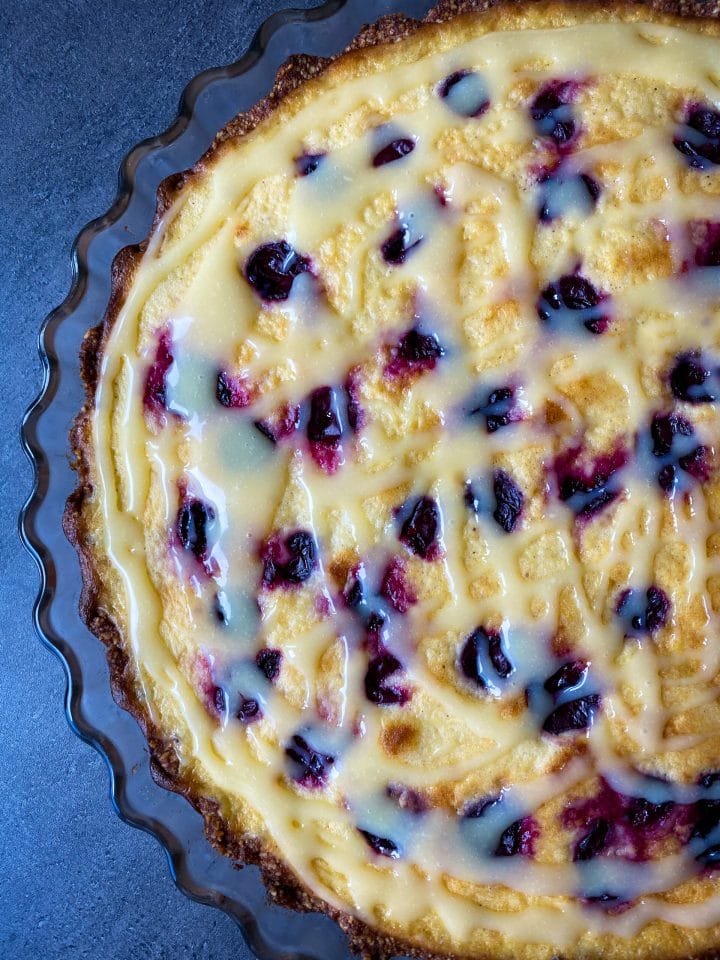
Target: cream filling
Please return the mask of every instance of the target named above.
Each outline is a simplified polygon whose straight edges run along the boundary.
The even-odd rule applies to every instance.
[[[151,714],[177,726],[181,757],[218,794],[248,806],[300,877],[321,897],[381,926],[423,938],[422,918],[433,916],[452,943],[470,943],[479,928],[522,941],[568,948],[589,930],[630,937],[654,919],[698,929],[720,922],[720,902],[714,895],[691,905],[656,897],[698,873],[694,845],[641,865],[602,855],[585,864],[568,861],[568,836],[558,833],[561,858],[494,857],[483,854],[488,838],[600,771],[633,794],[633,770],[651,758],[675,756],[684,776],[714,728],[697,722],[697,711],[716,708],[717,647],[708,584],[719,564],[706,546],[717,516],[701,486],[665,499],[637,456],[620,474],[625,496],[587,525],[580,544],[572,511],[554,495],[528,488],[536,462],[547,463],[575,437],[607,451],[617,438],[631,440],[669,400],[652,376],[682,350],[720,345],[719,286],[679,277],[682,225],[695,218],[720,219],[720,198],[680,188],[687,166],[672,144],[672,114],[627,139],[578,145],[567,161],[568,172],[592,171],[604,188],[595,212],[572,209],[548,227],[537,223],[538,190],[528,164],[549,156],[529,121],[527,104],[537,86],[552,78],[575,78],[591,87],[628,72],[714,103],[719,98],[716,39],[655,25],[595,23],[561,29],[498,32],[451,46],[452,32],[438,33],[440,50],[329,86],[263,138],[262,129],[217,157],[198,191],[183,192],[152,240],[106,345],[93,423],[105,551],[123,585],[117,613],[136,658]],[[511,752],[529,743],[551,752],[531,711],[505,708],[527,683],[557,669],[548,641],[558,631],[559,597],[570,598],[577,615],[571,644],[589,657],[604,713],[582,740],[588,749],[556,770],[549,758],[514,784]],[[401,660],[414,697],[405,707],[372,705],[362,693],[367,656],[331,575],[332,561],[348,549],[364,560],[374,585],[391,555],[404,556],[421,600],[393,624],[389,647]],[[272,448],[251,422],[327,383],[339,387],[355,365],[363,365],[366,427],[343,438],[344,465],[330,477],[317,468],[301,436]],[[454,649],[477,625],[507,620],[515,670],[496,701],[443,678],[432,637]],[[473,822],[470,840],[455,812],[438,808],[415,818],[382,798],[389,781],[427,791],[458,783],[498,764],[509,787],[503,814]],[[602,336],[544,331],[534,310],[539,291],[582,259],[582,273],[612,294],[612,328]],[[299,590],[260,590],[261,617],[252,608],[262,573],[257,546],[275,530],[313,529],[323,565]],[[240,270],[257,244],[280,238],[312,258],[326,294],[303,275],[285,303],[263,307]],[[414,310],[446,347],[437,367],[390,396],[371,377],[379,351],[413,325]],[[220,532],[214,577],[207,578],[173,541],[181,479],[216,507]],[[499,466],[514,475],[527,494],[524,521],[507,536],[482,512],[475,531],[461,492],[466,478],[481,484]],[[660,638],[625,641],[612,607],[621,587],[659,583],[672,597],[673,617]],[[618,285],[601,251],[624,255],[624,236],[645,222],[667,237],[675,274]],[[442,506],[444,556],[429,564],[410,556],[398,539],[392,509],[419,494],[433,494]],[[199,650],[225,683],[260,698],[265,718],[260,724],[217,723],[188,671]],[[142,414],[145,377],[164,327],[173,333],[172,405],[184,414],[157,431]],[[326,790],[299,790],[288,779],[284,747],[295,731],[306,730],[337,759]],[[459,412],[472,397],[511,380],[521,383],[525,421],[491,434]],[[479,120],[457,117],[433,91],[444,76],[471,67],[485,76],[492,106]],[[249,410],[225,410],[212,401],[216,370],[242,372],[266,391]],[[400,267],[387,267],[377,253],[395,225],[395,210],[425,238]],[[376,170],[369,162],[381,121],[418,140],[413,153]],[[423,756],[396,756],[379,745],[418,706]],[[283,649],[282,678],[274,688],[248,673],[247,662],[262,645]],[[651,163],[660,191],[631,201],[621,176],[641,162]],[[497,883],[535,898],[510,913],[471,891]],[[403,839],[400,860],[374,856],[355,827]],[[616,889],[634,905],[617,916],[570,898]],[[689,409],[700,442],[714,442],[715,404]],[[304,150],[329,152],[314,175],[297,179],[291,160]],[[216,589],[230,597],[232,623],[224,629],[211,619]],[[336,727],[318,714],[318,698],[330,686]],[[574,112],[590,133],[596,119],[581,92]],[[326,676],[322,654],[339,642],[340,667]],[[548,397],[566,412],[559,426],[545,422]],[[437,185],[450,201],[441,209],[432,190]],[[699,791],[686,786],[677,798],[696,800]]]

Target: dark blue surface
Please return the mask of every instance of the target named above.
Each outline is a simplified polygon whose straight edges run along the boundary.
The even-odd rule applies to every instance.
[[[38,585],[37,569],[14,533],[19,510],[31,487],[31,471],[17,441],[20,418],[42,383],[35,341],[43,317],[64,298],[70,283],[70,247],[81,226],[110,207],[115,191],[117,169],[124,154],[138,141],[161,131],[172,121],[183,86],[199,71],[239,58],[264,18],[287,5],[287,0],[121,0],[0,0],[0,197],[3,203],[0,218],[0,355],[4,426],[0,451],[1,571],[0,729],[2,733],[0,777],[0,955],[3,960],[34,958],[205,958],[242,960],[250,955],[234,922],[218,911],[192,903],[172,886],[164,853],[155,840],[120,822],[110,806],[105,762],[70,732],[63,712],[64,678],[60,663],[38,640],[31,626],[31,609]],[[309,0],[292,0],[295,7],[316,6]]]

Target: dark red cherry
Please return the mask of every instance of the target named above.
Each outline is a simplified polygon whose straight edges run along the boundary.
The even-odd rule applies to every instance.
[[[593,177],[586,173],[565,173],[559,165],[544,172],[538,179],[539,193],[538,216],[541,223],[547,224],[565,215],[573,209],[588,214],[592,212],[602,192],[601,184]]]
[[[416,141],[408,137],[402,137],[393,140],[381,149],[374,155],[372,163],[373,167],[379,167],[400,160],[412,152],[416,145]]]
[[[282,544],[276,537],[269,540],[263,550],[263,583],[270,588],[280,584],[298,584],[308,580],[317,566],[317,548],[313,537],[308,531],[296,531],[288,536]]]
[[[493,478],[493,488],[496,505],[492,516],[505,533],[510,533],[514,531],[523,511],[525,499],[522,491],[506,471],[497,470]]]
[[[694,804],[694,813],[691,837],[704,839],[720,825],[720,800],[705,799],[701,799]]]
[[[321,787],[326,783],[329,775],[329,768],[334,764],[335,759],[332,755],[316,750],[302,734],[294,734],[285,749],[285,753],[291,762],[291,774],[294,780],[304,787]]]
[[[338,445],[341,439],[342,431],[335,392],[330,386],[324,386],[316,389],[310,396],[310,411],[307,429],[308,439],[312,442],[334,447]]]
[[[514,672],[514,667],[504,650],[504,639],[501,632],[478,627],[466,638],[458,658],[458,664],[463,675],[481,688],[495,690],[494,679],[489,676],[492,669],[496,678],[505,679]]]
[[[668,414],[655,414],[651,424],[651,436],[653,443],[653,454],[657,457],[662,457],[670,453],[676,436],[692,436],[694,432],[693,426],[686,418],[674,413]]]
[[[522,420],[522,412],[516,401],[516,388],[509,386],[497,388],[489,392],[485,401],[479,406],[470,411],[471,415],[482,415],[485,419],[487,432],[492,433],[515,422]]]
[[[216,517],[215,510],[208,504],[198,499],[193,498],[183,502],[178,512],[176,526],[178,538],[184,549],[191,553],[200,561],[204,563],[208,560],[210,553],[208,531],[214,524]]]
[[[250,255],[245,267],[245,276],[249,284],[262,299],[269,301],[283,301],[289,297],[294,280],[301,274],[310,270],[310,261],[301,255],[285,240],[278,240],[260,246]]]
[[[717,372],[714,377],[709,363],[698,350],[679,355],[670,373],[670,384],[673,394],[677,399],[694,404],[714,402],[717,398]]]
[[[258,668],[268,681],[273,682],[279,676],[283,655],[281,650],[270,648],[263,648],[256,655],[255,662]]]
[[[716,783],[720,781],[720,771],[705,771],[698,778],[698,785],[704,789],[708,789]]]
[[[401,705],[407,702],[411,697],[411,692],[408,688],[387,682],[389,678],[403,669],[402,663],[392,653],[386,652],[379,655],[370,661],[364,680],[365,695],[370,702],[380,705]]]
[[[233,375],[225,371],[220,371],[217,376],[216,387],[216,398],[221,405],[227,408],[245,408],[252,402],[252,392],[248,381],[243,377]]]
[[[544,689],[553,696],[557,696],[564,691],[574,689],[580,686],[584,681],[587,675],[589,666],[587,662],[583,660],[578,659],[564,664],[543,683]]]
[[[262,711],[257,700],[253,698],[246,698],[241,695],[239,704],[235,715],[238,720],[245,724],[250,724],[262,718]]]
[[[422,332],[418,327],[414,327],[403,335],[396,346],[391,349],[391,356],[385,371],[389,377],[413,376],[434,369],[438,360],[443,357],[445,352],[436,335]]]
[[[441,520],[439,507],[436,499],[426,496],[422,496],[416,500],[409,515],[403,524],[399,538],[412,552],[426,560],[435,560],[440,552],[439,540],[441,535]]]
[[[720,223],[707,220],[691,222],[691,240],[694,246],[694,260],[695,266],[703,268],[720,266]]]
[[[588,521],[617,498],[620,492],[620,486],[614,475],[627,463],[628,453],[622,446],[611,453],[597,458],[588,463],[582,463],[582,447],[578,446],[569,449],[556,458],[554,468],[557,479],[560,500],[567,503],[580,521]]]
[[[147,371],[143,397],[145,410],[159,420],[163,418],[168,405],[167,386],[167,375],[174,362],[172,347],[172,338],[169,330],[164,330],[159,337],[155,358]]]
[[[586,861],[591,859],[598,855],[605,847],[610,833],[610,825],[606,819],[598,818],[589,823],[589,829],[582,838],[578,841],[573,854],[573,861]]]
[[[548,715],[543,724],[542,730],[553,735],[560,735],[567,732],[583,730],[592,726],[595,716],[601,705],[601,697],[595,693],[559,705]]]
[[[294,163],[297,174],[301,177],[305,177],[315,172],[320,165],[326,154],[322,152],[318,153],[303,153],[295,158]]]
[[[555,327],[559,330],[579,324],[592,334],[597,335],[604,333],[609,327],[610,319],[606,311],[601,305],[605,298],[588,279],[578,274],[567,274],[545,287],[537,304],[538,317],[545,323]]]
[[[645,830],[660,823],[672,812],[675,805],[672,801],[654,803],[644,798],[632,798],[628,807],[627,816],[629,823],[636,829]]]
[[[518,855],[523,856],[533,856],[535,841],[539,835],[539,830],[536,822],[532,816],[528,816],[514,822],[504,830],[499,839],[494,855],[505,857]]]
[[[620,593],[616,606],[616,612],[625,625],[626,630],[629,635],[637,635],[656,632],[664,626],[668,618],[670,610],[670,601],[664,591],[655,586],[651,586],[647,589],[644,599],[640,590],[629,588]]]
[[[381,837],[358,827],[360,833],[374,852],[382,856],[388,857],[392,859],[398,859],[401,855],[400,849],[394,841],[388,838]]]
[[[395,266],[403,264],[410,253],[422,243],[424,238],[421,234],[412,236],[410,228],[405,222],[400,224],[381,245],[381,252],[384,260],[388,263]]]
[[[720,165],[720,111],[707,104],[699,103],[690,106],[685,118],[685,124],[677,128],[673,143],[676,149],[687,158],[689,165],[697,169],[705,170],[714,165]]]
[[[577,84],[570,81],[553,80],[542,87],[530,105],[530,114],[538,133],[542,136],[548,137],[559,148],[566,148],[576,135],[576,123],[573,117],[571,104],[577,91]]]

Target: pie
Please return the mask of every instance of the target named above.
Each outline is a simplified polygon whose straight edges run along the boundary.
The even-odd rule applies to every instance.
[[[81,361],[88,397],[70,435],[79,484],[64,515],[83,573],[82,615],[108,648],[115,696],[135,714],[147,734],[155,776],[202,812],[211,842],[236,861],[260,863],[271,897],[300,909],[322,909],[337,919],[362,953],[498,959],[715,957],[720,946],[720,477],[720,33],[715,17],[685,19],[645,6],[507,3],[490,10],[445,3],[423,24],[392,16],[367,29],[333,62],[296,56],[280,71],[272,95],[230,123],[194,169],[163,184],[149,240],[116,259],[108,315],[86,338]]]

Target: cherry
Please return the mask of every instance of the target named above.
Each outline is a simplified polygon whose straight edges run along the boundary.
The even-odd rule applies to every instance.
[[[561,735],[567,732],[582,730],[592,726],[595,716],[601,705],[601,697],[595,693],[559,705],[546,717],[542,728],[545,732],[555,735]]]
[[[624,623],[628,636],[636,636],[648,633],[653,633],[665,626],[670,610],[670,602],[665,592],[652,584],[647,590],[644,601],[640,590],[629,588],[623,591],[618,598],[615,611]]]
[[[527,816],[516,821],[504,830],[499,839],[495,852],[495,856],[507,857],[516,855],[525,856],[533,856],[535,841],[539,835],[538,825],[532,816]]]
[[[305,177],[315,172],[320,165],[326,154],[322,152],[318,153],[304,153],[295,158],[294,163],[297,174],[301,177]]]
[[[281,650],[270,648],[262,648],[256,655],[255,662],[258,668],[268,681],[273,682],[279,676],[283,655]]]
[[[296,734],[291,737],[289,744],[286,746],[285,753],[292,763],[292,778],[301,785],[307,787],[322,787],[327,781],[330,767],[334,764],[335,759],[332,755],[321,752],[312,747],[304,736],[300,734]]]
[[[381,245],[381,252],[384,260],[391,265],[400,265],[404,263],[408,255],[423,242],[424,237],[420,234],[412,238],[410,228],[406,223],[401,223]]]
[[[372,162],[373,167],[379,167],[399,160],[410,154],[414,149],[416,145],[416,141],[408,137],[401,137],[391,141],[374,155]]]
[[[380,705],[401,705],[407,702],[411,697],[411,691],[406,687],[386,683],[389,677],[403,670],[402,663],[392,654],[384,651],[370,661],[364,680],[365,693],[368,700],[373,703]]]
[[[155,358],[147,372],[143,396],[143,403],[146,410],[158,420],[162,420],[168,404],[167,387],[167,375],[174,362],[174,358],[172,350],[172,338],[169,330],[163,330],[159,337]]]
[[[283,544],[276,538],[272,538],[265,546],[263,552],[263,584],[272,588],[279,584],[298,584],[308,580],[317,566],[317,550],[314,538],[309,532],[300,530],[288,535]]]
[[[398,859],[401,855],[400,849],[396,843],[388,838],[381,837],[363,829],[357,828],[373,851],[378,854],[393,859]]]
[[[285,239],[267,243],[258,247],[250,256],[245,267],[245,276],[249,284],[262,299],[269,301],[282,301],[288,299],[295,279],[301,274],[310,270],[310,260],[300,255]]]
[[[493,488],[496,504],[493,517],[506,534],[513,532],[523,511],[525,499],[521,490],[509,475],[505,471],[497,470],[493,478]]]
[[[441,520],[439,507],[436,499],[426,496],[422,496],[417,499],[412,507],[410,514],[403,524],[399,538],[412,552],[424,559],[430,561],[436,559],[440,553],[439,539],[441,535]]]

